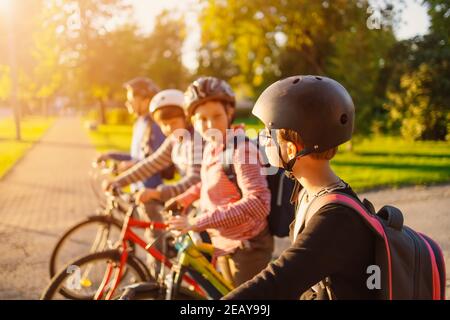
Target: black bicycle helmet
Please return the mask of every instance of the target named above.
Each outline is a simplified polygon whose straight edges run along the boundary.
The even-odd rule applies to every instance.
[[[223,80],[213,77],[200,77],[189,85],[184,95],[185,97],[185,106],[186,114],[189,120],[196,107],[201,104],[208,101],[215,100],[223,101],[229,103],[234,109],[235,105],[235,95],[233,91],[227,82]]]
[[[146,77],[136,77],[124,83],[124,88],[127,89],[131,89],[133,90],[133,94],[136,95],[140,96],[144,98],[151,98],[160,91],[159,87],[150,79]]]
[[[264,90],[256,102],[252,113],[262,121],[268,129],[290,129],[298,132],[304,144],[304,149],[298,154],[296,158],[315,152],[319,153],[335,147],[351,139],[354,127],[354,118],[355,110],[353,102],[347,90],[335,80],[325,77],[308,75],[304,76],[300,75],[283,79],[274,83]],[[295,158],[284,168],[291,171]]]

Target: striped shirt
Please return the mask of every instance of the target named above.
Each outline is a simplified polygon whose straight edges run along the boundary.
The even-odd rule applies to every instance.
[[[233,156],[234,166],[238,188],[225,174],[222,163],[223,155],[223,144],[216,147],[209,143],[205,146],[203,162],[201,169],[201,182],[191,187],[184,193],[175,198],[186,207],[199,198],[200,213],[194,220],[195,227],[199,231],[207,230],[211,237],[213,244],[221,254],[230,253],[244,244],[243,242],[256,236],[267,227],[267,217],[269,213],[271,196],[266,177],[261,174],[261,163],[252,164],[247,159],[255,159],[258,151],[253,143],[242,141],[237,145]]]
[[[135,182],[144,180],[165,169],[174,164],[182,178],[174,184],[165,185],[161,184],[156,188],[161,194],[161,200],[166,201],[180,194],[196,183],[200,181],[200,175],[202,151],[202,147],[201,142],[198,146],[192,142],[196,141],[191,137],[184,137],[181,139],[174,135],[170,135],[156,151],[148,157],[138,163],[128,170],[118,176],[114,181],[120,186],[125,186]]]

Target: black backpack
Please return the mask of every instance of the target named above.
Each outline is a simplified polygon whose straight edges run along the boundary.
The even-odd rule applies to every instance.
[[[261,159],[268,172],[274,170],[275,174],[268,175],[266,176],[271,195],[271,201],[270,212],[268,216],[268,223],[271,234],[278,237],[287,237],[289,234],[289,227],[295,216],[295,206],[291,202],[291,195],[294,188],[295,182],[286,176],[283,169],[271,167],[270,165],[265,165],[268,163],[267,159]],[[224,152],[223,170],[230,181],[231,181],[237,186],[240,192],[239,186],[237,183],[236,176],[233,164],[233,156],[237,146],[237,142],[235,137],[233,145],[233,148],[227,148]],[[257,144],[258,143],[245,136],[245,142]]]
[[[398,208],[386,205],[376,213],[372,204],[364,198],[363,202],[346,194],[337,192],[330,192],[316,198],[310,203],[305,214],[305,225],[319,209],[328,204],[339,204],[353,209],[365,222],[375,235],[376,239],[375,252],[375,264],[380,268],[381,278],[381,287],[378,293],[377,298],[386,300],[409,299],[445,300],[446,281],[445,262],[442,252],[438,244],[427,236],[408,227],[403,224],[404,220],[402,212]],[[324,280],[323,285],[329,293],[329,298],[332,298],[331,289]]]

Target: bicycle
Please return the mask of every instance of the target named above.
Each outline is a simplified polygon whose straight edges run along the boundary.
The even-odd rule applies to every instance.
[[[55,245],[52,251],[49,263],[49,274],[51,279],[55,275],[58,270],[74,257],[84,254],[102,251],[112,248],[112,244],[119,239],[124,217],[130,205],[130,198],[133,196],[122,192],[117,194],[102,192],[107,198],[102,197],[93,182],[97,177],[112,176],[117,174],[117,165],[114,161],[111,167],[107,167],[106,162],[93,162],[92,167],[101,173],[91,173],[91,185],[98,199],[100,200],[101,206],[94,215],[93,214],[66,230]],[[130,247],[135,247],[130,242]]]
[[[141,282],[154,283],[159,290],[150,293],[156,298],[160,297],[163,286],[155,279],[151,275],[148,269],[142,261],[135,256],[131,244],[135,244],[142,248],[165,266],[171,270],[172,264],[169,258],[153,246],[156,242],[149,244],[141,238],[132,230],[133,228],[142,229],[152,228],[158,230],[164,230],[168,227],[164,223],[143,221],[132,217],[138,206],[132,197],[130,201],[131,205],[126,214],[122,226],[119,241],[114,245],[115,249],[92,253],[78,258],[70,262],[54,276],[42,295],[40,299],[53,299],[58,293],[67,298],[74,299],[112,299],[120,284],[133,284]],[[182,278],[189,287],[182,289],[184,296],[196,299],[205,296],[204,292],[194,279],[185,273]],[[99,262],[103,263],[97,278],[93,264]],[[120,190],[115,189],[111,192],[116,195],[120,194]],[[130,275],[129,280],[123,280]],[[165,239],[166,234],[161,238]],[[98,287],[94,288],[97,283]]]
[[[213,255],[214,249],[213,245],[208,243],[203,242],[197,234],[192,231],[178,238],[175,246],[178,251],[177,264],[174,264],[165,283],[167,292],[166,297],[169,300],[175,299],[179,293],[181,288],[181,281],[187,272],[198,283],[205,292],[207,297],[214,299],[219,299],[234,289],[229,270],[221,270],[222,274],[216,269],[214,264],[209,261],[205,255]]]
[[[191,231],[186,234],[180,236],[176,239],[175,246],[178,252],[177,257],[177,263],[173,265],[167,276],[159,275],[164,280],[163,289],[166,293],[164,297],[168,300],[183,298],[185,294],[181,285],[182,280],[187,273],[198,283],[205,293],[205,298],[219,299],[234,289],[228,262],[225,270],[217,271],[214,261],[211,262],[207,257],[212,257],[215,249],[212,244],[204,242],[198,233]],[[135,284],[125,287],[123,293],[119,299],[122,300],[130,300],[144,296],[156,290],[156,289],[151,283],[145,282],[139,284]]]

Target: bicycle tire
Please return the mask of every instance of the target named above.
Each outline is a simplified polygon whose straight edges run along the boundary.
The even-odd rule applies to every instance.
[[[96,216],[91,216],[84,220],[76,224],[66,231],[60,238],[54,247],[52,251],[49,263],[49,272],[50,278],[53,278],[58,271],[57,262],[64,244],[68,239],[81,229],[86,226],[90,224],[101,224],[114,226],[120,231],[122,227],[121,222],[114,218],[110,216],[94,215]],[[128,246],[134,250],[135,248],[135,244],[128,241]],[[86,252],[87,255],[90,252]],[[65,266],[65,263],[61,264]]]
[[[72,266],[77,266],[81,268],[81,266],[98,261],[105,260],[119,263],[121,258],[121,252],[118,250],[109,250],[107,251],[98,252],[77,258],[70,262],[53,277],[41,296],[41,300],[50,300],[55,297],[56,294],[60,294],[66,298],[76,300],[92,300],[95,295],[87,296],[81,296],[68,291],[68,290],[60,285],[72,275],[66,271]],[[142,265],[136,261],[139,259],[130,254],[128,257],[126,266],[129,273],[129,269],[133,269],[138,277],[137,282],[150,281],[154,281],[151,277],[150,279],[147,271],[142,269]]]

